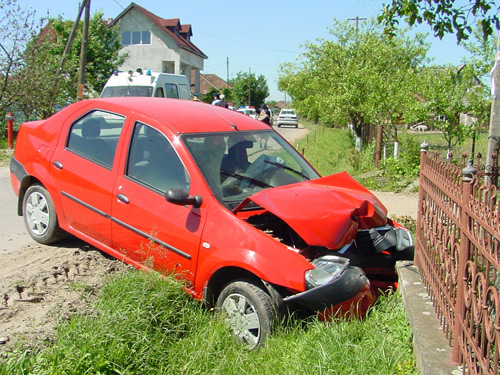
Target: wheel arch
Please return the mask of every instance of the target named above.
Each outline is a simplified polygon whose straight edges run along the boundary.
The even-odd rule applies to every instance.
[[[46,188],[42,182],[38,179],[32,176],[28,175],[21,180],[20,186],[18,194],[18,201],[17,212],[19,216],[23,216],[23,202],[25,194],[29,187],[35,184],[38,184],[45,188]]]
[[[253,273],[248,270],[239,267],[229,266],[218,270],[212,275],[204,289],[203,294],[203,301],[208,308],[214,308],[216,300],[224,287],[226,285],[230,282],[238,280],[245,281],[249,281],[257,284],[270,295],[278,311],[281,311],[284,304],[283,299],[287,294],[285,288],[275,285],[263,280]]]

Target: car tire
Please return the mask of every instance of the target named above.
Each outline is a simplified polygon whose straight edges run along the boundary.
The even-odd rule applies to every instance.
[[[216,310],[226,315],[226,321],[235,337],[240,341],[248,345],[249,349],[254,349],[259,347],[264,343],[271,333],[273,325],[276,319],[276,310],[271,297],[263,288],[254,283],[249,281],[239,280],[227,284],[220,293],[216,303]]]
[[[52,200],[49,193],[42,185],[34,184],[27,189],[23,199],[23,214],[25,225],[31,237],[36,241],[43,244],[49,244],[57,241],[61,239],[65,236],[65,232],[59,227],[56,211]]]

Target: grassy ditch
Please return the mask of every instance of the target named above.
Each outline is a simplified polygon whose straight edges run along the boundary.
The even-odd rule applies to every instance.
[[[46,346],[41,352],[18,351],[11,354],[0,364],[0,374],[176,374],[340,374],[344,375],[364,373],[377,374],[417,374],[412,352],[411,330],[405,316],[400,295],[396,293],[382,298],[364,321],[341,321],[327,324],[314,320],[280,325],[265,346],[259,350],[249,351],[234,341],[218,316],[202,308],[200,304],[186,295],[181,284],[171,278],[161,278],[156,274],[133,270],[110,278],[101,292],[98,300],[85,311],[78,312],[69,322],[60,322],[56,342]]]

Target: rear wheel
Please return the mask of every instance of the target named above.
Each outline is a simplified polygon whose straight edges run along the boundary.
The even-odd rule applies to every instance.
[[[249,349],[253,349],[262,345],[271,333],[274,322],[276,318],[276,312],[270,295],[264,291],[261,287],[252,282],[246,281],[235,281],[226,285],[218,297],[216,304],[217,309],[227,316],[226,321],[235,336],[240,340],[248,345]]]
[[[36,184],[29,187],[24,195],[23,204],[23,213],[25,225],[31,237],[36,241],[43,244],[49,244],[57,241],[64,237],[65,233],[59,226],[55,209],[51,198],[47,190],[42,185]]]

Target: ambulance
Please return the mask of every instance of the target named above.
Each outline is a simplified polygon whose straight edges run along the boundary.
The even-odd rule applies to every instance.
[[[127,72],[115,71],[106,83],[100,96],[101,98],[112,97],[123,97],[127,96],[138,97],[161,97],[191,100],[190,85],[187,76],[165,73],[161,73],[150,70],[144,71],[140,68],[135,71],[130,70]]]

